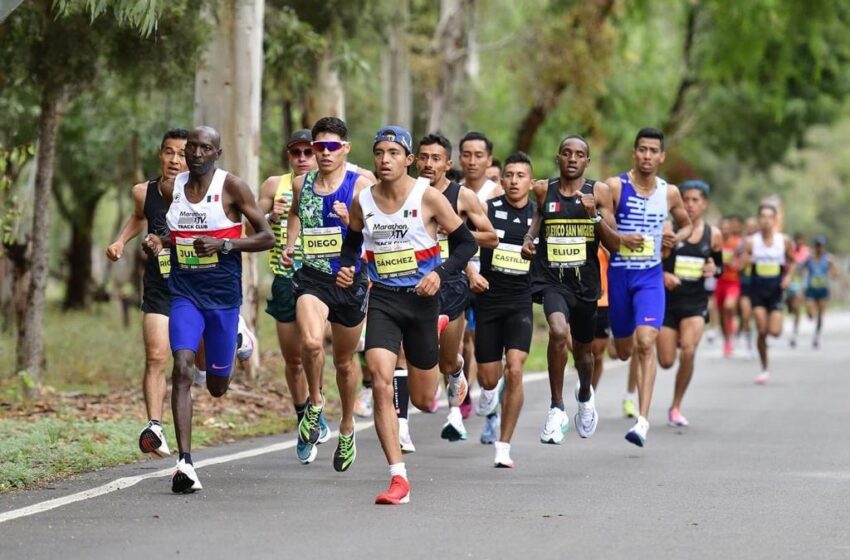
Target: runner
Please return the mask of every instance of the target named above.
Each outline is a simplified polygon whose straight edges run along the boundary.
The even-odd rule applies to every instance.
[[[484,208],[472,190],[450,181],[445,176],[446,171],[451,168],[451,142],[440,134],[429,134],[421,139],[417,152],[416,166],[420,176],[425,178],[448,199],[455,213],[474,227],[473,234],[479,246],[493,248],[499,243],[496,233],[487,216]],[[460,354],[465,322],[464,313],[469,304],[469,296],[467,278],[461,271],[441,282],[439,294],[441,313],[448,316],[449,321],[440,338],[440,372],[444,375],[450,375],[463,370],[464,359]],[[450,441],[466,440],[468,435],[463,423],[463,417],[459,407],[450,407],[449,414],[440,436]],[[442,260],[449,258],[448,239],[444,233],[438,232]],[[492,413],[498,404],[498,399],[491,398],[484,415]],[[480,402],[490,395],[483,392]]]
[[[527,199],[533,180],[533,172],[531,162],[526,154],[518,152],[506,158],[504,169],[505,195],[488,200],[487,216],[500,236],[496,248],[481,248],[481,273],[488,283],[487,289],[478,293],[475,302],[475,311],[477,320],[476,339],[476,359],[478,363],[479,383],[483,390],[495,394],[493,409],[498,405],[500,388],[504,387],[502,398],[502,413],[498,441],[482,442],[495,444],[495,467],[512,468],[514,463],[510,455],[510,443],[523,403],[523,369],[530,348],[533,329],[529,268],[530,262],[521,256],[523,240],[536,212],[535,204]],[[505,362],[503,379],[503,357]]]
[[[215,397],[221,397],[228,389],[236,349],[239,308],[242,299],[241,280],[241,251],[258,252],[273,248],[274,237],[247,184],[241,179],[214,166],[222,153],[219,133],[211,127],[201,126],[190,132],[184,148],[189,171],[161,184],[163,199],[170,205],[165,218],[170,237],[166,240],[153,233],[147,236],[144,245],[149,254],[158,255],[165,244],[172,247],[169,286],[172,298],[169,328],[169,338],[174,360],[172,383],[172,409],[180,455],[172,481],[172,492],[189,493],[202,489],[191,459],[192,407],[191,388],[194,376],[194,362],[200,339],[204,340],[208,391]],[[242,217],[246,217],[255,233],[242,238]]]
[[[681,427],[690,425],[680,411],[683,397],[693,375],[695,355],[708,319],[708,304],[712,294],[706,289],[706,281],[716,276],[722,270],[722,235],[719,229],[711,226],[703,221],[702,215],[707,206],[710,189],[708,184],[698,179],[682,182],[680,189],[685,208],[693,226],[693,231],[689,238],[671,250],[665,250],[663,261],[666,301],[664,322],[657,339],[658,360],[661,367],[667,369],[672,367],[676,360],[678,347],[679,368],[676,375],[673,400],[668,412],[668,425]]]
[[[165,374],[168,351],[168,319],[171,301],[167,278],[170,270],[170,259],[168,251],[164,250],[160,255],[146,259],[142,283],[143,292],[141,309],[143,313],[143,337],[145,348],[145,370],[143,380],[143,387],[148,423],[140,432],[139,447],[143,453],[152,453],[162,457],[171,455],[161,426],[163,406],[167,391]],[[106,255],[113,263],[121,258],[126,244],[140,233],[147,222],[147,234],[157,234],[165,230],[165,215],[168,208],[160,191],[160,183],[165,180],[171,180],[179,174],[186,171],[185,146],[189,131],[179,128],[167,131],[162,139],[159,154],[160,177],[133,186],[134,211],[116,239],[106,250]]]
[[[817,349],[820,345],[820,338],[829,295],[829,279],[838,277],[838,269],[833,256],[826,251],[826,238],[821,235],[814,238],[814,251],[805,264],[806,274],[806,306],[809,319],[816,319],[816,326],[812,344],[813,348]]]
[[[289,212],[287,237],[290,243],[284,254],[284,264],[291,267],[296,250],[291,241],[303,236],[303,266],[294,273],[292,284],[296,303],[296,320],[301,339],[302,362],[307,378],[309,397],[307,407],[299,423],[298,436],[302,442],[315,446],[322,437],[321,417],[324,405],[322,388],[325,354],[323,345],[327,322],[331,324],[333,358],[342,411],[339,429],[339,442],[333,457],[333,467],[339,472],[347,471],[356,459],[356,447],[353,412],[358,382],[353,363],[365,314],[368,289],[366,276],[361,272],[360,259],[356,260],[357,278],[353,285],[344,289],[336,285],[334,277],[339,268],[339,256],[348,228],[349,208],[355,196],[371,182],[346,166],[346,159],[351,148],[345,123],[336,117],[325,117],[316,122],[312,130],[312,147],[318,162],[318,168],[292,181],[293,201]]]
[[[743,335],[745,338],[747,351],[750,358],[754,357],[754,350],[752,342],[752,331],[751,327],[752,309],[752,303],[750,297],[752,282],[752,263],[745,266],[743,264],[739,275],[741,283],[741,296],[739,300],[739,305],[740,319],[738,332],[739,336]],[[744,229],[744,236],[737,252],[739,262],[742,262],[742,257],[745,244],[744,239],[754,235],[759,229],[757,218],[753,217],[746,218]]]
[[[551,402],[546,421],[540,436],[541,443],[560,444],[569,425],[563,398],[564,371],[567,365],[567,340],[571,336],[579,383],[576,393],[577,411],[575,418],[577,434],[584,439],[593,436],[598,421],[592,384],[593,366],[592,344],[595,334],[597,302],[600,296],[600,268],[598,260],[599,240],[612,249],[618,245],[618,237],[614,229],[613,208],[608,185],[583,177],[591,157],[587,140],[577,135],[569,135],[560,142],[557,155],[560,177],[535,182],[534,189],[538,210],[524,239],[523,256],[531,261],[531,293],[535,302],[542,303],[549,328],[547,355]],[[536,249],[534,244],[542,225],[544,229]]]
[[[783,290],[788,286],[796,268],[792,240],[776,230],[777,209],[772,205],[762,204],[758,211],[758,219],[760,230],[746,240],[744,251],[744,264],[752,264],[752,284],[750,288],[750,297],[758,334],[757,345],[762,370],[755,380],[757,384],[766,384],[769,378],[767,336],[781,337],[783,322]]]
[[[634,168],[608,180],[616,212],[616,220],[621,239],[620,249],[612,252],[609,270],[609,303],[611,327],[618,356],[620,360],[637,359],[637,383],[639,402],[639,415],[635,424],[625,436],[628,441],[639,446],[644,446],[649,426],[648,417],[657,369],[656,352],[656,340],[664,317],[665,305],[663,270],[661,264],[661,247],[670,249],[689,238],[693,230],[678,189],[656,175],[665,158],[663,132],[652,128],[643,128],[636,136],[633,154]],[[672,215],[677,232],[663,233],[663,223]]]
[[[424,177],[414,181],[405,171],[415,161],[410,133],[400,127],[386,126],[377,133],[374,144],[374,161],[380,180],[376,185],[361,192],[352,205],[349,234],[344,243],[341,267],[337,275],[338,286],[351,286],[355,277],[355,264],[364,237],[368,272],[373,284],[369,300],[366,341],[366,358],[373,375],[373,390],[375,427],[390,468],[391,481],[388,490],[376,496],[376,504],[396,504],[409,502],[410,487],[400,450],[397,418],[393,405],[392,378],[400,347],[405,347],[411,402],[422,410],[428,410],[437,384],[438,367],[438,345],[437,323],[439,311],[438,292],[442,279],[461,271],[475,251],[475,239],[451,207],[447,199],[430,186]],[[456,406],[463,402],[468,386],[461,370],[448,378],[449,405]],[[450,256],[442,265],[436,233],[438,227],[449,233]]]
[[[597,313],[594,337],[591,348],[594,362],[592,379],[591,383],[595,393],[604,370],[605,355],[608,348],[611,344],[610,325],[608,307],[608,289],[607,274],[609,258],[609,252],[601,245],[598,249],[598,257],[600,268],[601,297],[597,302]]]
[[[496,158],[492,158],[490,165],[486,170],[485,175],[488,180],[500,185],[501,185],[502,165],[500,161]]]
[[[735,318],[741,293],[741,282],[739,274],[740,261],[739,256],[741,240],[740,235],[735,235],[733,217],[721,219],[720,228],[722,236],[722,250],[723,260],[722,273],[718,280],[715,295],[716,306],[720,314],[720,323],[724,340],[723,357],[731,357],[734,351],[733,338],[735,331]]]
[[[796,347],[796,342],[799,329],[799,325],[801,312],[804,305],[804,294],[806,286],[806,281],[803,275],[805,263],[808,261],[811,253],[809,248],[802,233],[795,233],[793,240],[794,246],[794,260],[796,264],[794,276],[792,277],[786,293],[786,301],[789,313],[792,315],[793,321],[792,333],[789,341],[791,348]]]

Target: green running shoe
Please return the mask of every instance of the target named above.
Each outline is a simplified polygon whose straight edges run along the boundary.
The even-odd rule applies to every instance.
[[[340,434],[338,446],[334,453],[333,460],[334,469],[338,472],[344,472],[352,465],[356,458],[356,445],[354,431],[349,435]]]
[[[633,399],[624,399],[622,403],[622,408],[624,418],[637,418],[639,414],[635,403]]]
[[[316,406],[311,403],[307,407],[299,424],[298,431],[298,436],[301,441],[315,445],[318,441],[320,437],[320,424],[319,419],[323,409],[321,406]]]

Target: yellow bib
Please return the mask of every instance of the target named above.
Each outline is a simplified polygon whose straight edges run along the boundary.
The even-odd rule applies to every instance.
[[[700,280],[704,275],[704,270],[705,260],[699,257],[685,256],[676,256],[675,260],[674,273],[676,276],[683,280]]]
[[[655,238],[647,236],[643,240],[643,244],[636,249],[631,249],[622,244],[619,251],[620,257],[631,259],[652,259],[655,255]]]
[[[491,268],[496,271],[507,274],[520,275],[528,273],[530,268],[530,261],[523,259],[521,255],[521,246],[512,244],[500,243],[493,251],[491,264]]]
[[[343,241],[341,233],[341,229],[338,225],[333,227],[315,228],[304,228],[302,234],[304,256],[305,260],[312,260],[338,257],[341,253],[341,249]]]
[[[781,271],[781,265],[778,263],[774,263],[757,262],[755,265],[755,271],[756,275],[762,278],[774,278],[779,276]]]
[[[552,268],[569,268],[582,266],[587,261],[587,246],[585,237],[551,237],[547,239],[547,258]]]
[[[731,249],[722,249],[722,261],[724,265],[729,265],[732,261],[734,255],[734,251]]]
[[[827,287],[827,277],[813,277],[810,282],[810,286],[813,288],[822,288]]]
[[[445,260],[449,258],[449,244],[448,239],[446,235],[438,232],[437,236],[440,248],[440,252],[441,260],[445,261]]]
[[[176,238],[177,259],[178,265],[182,270],[199,270],[208,269],[216,267],[219,261],[218,257],[218,253],[205,257],[198,256],[193,246],[194,238]]]
[[[171,268],[171,260],[170,256],[171,254],[169,248],[163,248],[159,253],[157,257],[159,269],[160,273],[163,278],[168,278],[170,274]]]
[[[379,252],[378,247],[374,253],[374,259],[375,265],[379,278],[384,279],[415,275],[418,271],[418,264],[416,258],[415,251],[411,245],[391,248]]]

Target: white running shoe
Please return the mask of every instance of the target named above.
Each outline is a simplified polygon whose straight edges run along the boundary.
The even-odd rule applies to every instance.
[[[494,443],[495,451],[494,468],[514,468],[514,463],[510,456],[510,443],[507,443],[498,441]]]
[[[466,397],[469,387],[464,372],[463,374],[462,368],[457,376],[453,375],[448,375],[447,377],[448,381],[446,390],[448,402],[450,407],[459,407]],[[461,360],[461,366],[463,363]]]
[[[591,395],[588,401],[579,403],[577,394],[576,393],[577,406],[578,410],[574,418],[576,431],[581,438],[588,438],[592,436],[597,428],[598,420],[598,414],[595,405],[595,397],[593,389],[591,387]]]
[[[205,370],[201,370],[196,367],[195,370],[194,378],[193,382],[195,385],[204,386],[206,385],[206,375],[207,375]]]
[[[554,407],[549,410],[545,424],[540,436],[541,443],[552,444],[561,444],[564,438],[564,434],[569,430],[569,421],[566,412],[556,407]]]
[[[246,361],[250,359],[252,355],[257,343],[255,335],[248,326],[244,319],[240,314],[237,333],[237,345],[236,356],[241,361]]]
[[[372,388],[362,388],[354,405],[354,414],[359,417],[364,418],[370,417],[373,413],[372,400]]]
[[[416,450],[411,438],[409,428],[409,424],[407,419],[400,418],[398,421],[399,429],[399,440],[401,449],[403,454],[414,453]]]
[[[489,390],[481,388],[480,394],[475,404],[475,412],[477,416],[488,416],[496,411],[499,403],[504,382],[504,378],[500,376],[498,383],[493,389]]]
[[[171,455],[164,435],[162,426],[151,421],[149,421],[146,427],[140,432],[139,441],[139,448],[144,453],[152,453],[160,457],[165,457]]]
[[[172,492],[177,493],[192,493],[203,488],[192,464],[187,463],[182,459],[177,462],[176,469],[172,478]]]
[[[649,428],[649,424],[645,417],[641,416],[638,416],[637,420],[633,427],[626,434],[625,439],[631,443],[640,447],[644,446]]]
[[[449,441],[458,441],[468,439],[468,434],[463,423],[463,419],[459,407],[454,406],[450,408],[447,420],[442,429],[441,437]]]
[[[761,385],[765,385],[768,383],[769,377],[769,373],[766,371],[762,371],[755,379],[755,383]]]

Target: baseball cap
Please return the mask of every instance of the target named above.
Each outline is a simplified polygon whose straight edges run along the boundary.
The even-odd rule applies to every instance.
[[[308,129],[299,129],[294,132],[290,137],[287,143],[287,148],[294,144],[299,143],[308,143],[312,142],[312,132]]]
[[[393,125],[388,125],[381,128],[377,133],[374,140],[373,146],[382,141],[394,142],[400,145],[405,149],[407,154],[411,154],[413,152],[412,143],[412,136],[407,130],[401,127]]]
[[[814,244],[817,245],[826,246],[827,242],[827,240],[825,236],[821,235],[817,235],[814,239]]]

